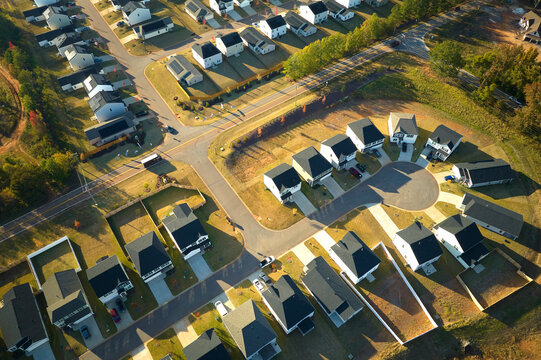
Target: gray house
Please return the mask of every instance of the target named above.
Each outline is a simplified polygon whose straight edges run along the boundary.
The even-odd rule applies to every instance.
[[[40,7],[36,7],[26,11],[23,11],[23,15],[26,21],[29,22],[36,22],[43,21],[46,19],[45,18],[43,14],[48,7],[49,6],[42,6]]]
[[[266,54],[275,50],[276,45],[270,40],[261,33],[252,27],[245,27],[239,34],[243,41],[244,45],[249,47],[250,49],[259,54]]]
[[[492,159],[488,160],[464,163],[455,163],[452,169],[458,181],[469,188],[499,184],[509,183],[513,180],[515,176],[513,171],[508,163],[501,159]]]
[[[372,122],[369,118],[365,118],[348,124],[346,130],[346,135],[349,136],[359,151],[363,153],[377,149],[382,147],[385,137],[379,130]]]
[[[204,332],[196,339],[182,349],[186,360],[231,360],[228,352],[214,329],[212,328]]]
[[[53,43],[57,48],[60,55],[64,58],[66,57],[65,51],[69,48],[67,47],[71,45],[76,45],[83,46],[87,44],[78,33],[64,33],[53,39]]]
[[[60,7],[56,7],[50,6],[44,11],[43,16],[49,28],[52,30],[59,29],[71,25],[72,23],[68,15],[64,14]]]
[[[213,13],[204,5],[198,0],[188,0],[185,4],[185,10],[188,15],[192,17],[195,21],[202,22],[208,20],[215,18],[214,17]]]
[[[132,262],[144,281],[147,283],[161,276],[165,276],[166,272],[174,268],[171,259],[162,243],[154,231],[152,231],[144,235],[143,235],[124,246]]]
[[[186,203],[182,203],[174,208],[172,212],[161,220],[167,232],[176,245],[179,250],[183,255],[185,259],[187,259],[199,253],[203,250],[209,248],[211,245],[208,234],[203,227],[201,223],[192,210]]]
[[[285,14],[284,19],[287,25],[287,28],[297,35],[307,37],[316,33],[317,29],[316,27],[312,25],[305,19],[293,11],[289,11]]]
[[[321,181],[331,176],[333,167],[330,162],[325,159],[313,146],[311,146],[292,156],[292,166],[309,185],[313,187],[320,184]]]
[[[47,47],[55,45],[54,40],[57,37],[63,34],[75,35],[75,27],[72,25],[70,25],[60,29],[51,30],[37,35],[35,37],[40,47]]]
[[[110,307],[115,306],[111,303],[120,298],[124,301],[127,296],[126,292],[133,288],[133,285],[129,279],[124,268],[116,255],[114,255],[100,260],[92,267],[86,270],[87,277],[89,282],[100,301],[107,306]]]
[[[199,82],[203,81],[203,77],[201,73],[197,70],[195,66],[182,55],[174,55],[169,57],[168,61],[166,63],[166,67],[170,73],[174,76],[176,80],[189,86],[193,85]]]
[[[127,108],[125,104],[119,96],[114,92],[97,92],[88,102],[90,107],[99,122],[107,121],[120,116],[126,112],[127,112]]]
[[[400,144],[403,143],[412,144],[416,141],[418,134],[418,129],[416,121],[416,118],[414,114],[404,113],[391,112],[388,121],[388,127],[390,139],[391,142]]]
[[[69,63],[71,67],[74,71],[80,70],[95,65],[94,55],[84,46],[71,44],[67,46],[64,52],[65,56]]]
[[[98,73],[97,67],[93,66],[94,67],[89,67],[79,71],[71,73],[67,75],[58,78],[57,80],[63,91],[71,91],[83,88],[84,84],[83,83],[84,81],[89,75]]]
[[[134,123],[135,118],[132,112],[128,111],[120,116],[105,122],[95,125],[84,130],[85,134],[91,145],[98,147],[132,133],[136,131],[136,127]]]

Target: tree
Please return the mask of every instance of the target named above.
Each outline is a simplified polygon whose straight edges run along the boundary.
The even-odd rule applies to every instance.
[[[14,195],[27,204],[34,203],[45,199],[47,189],[43,174],[41,170],[29,167],[28,165],[23,167],[19,167],[12,175],[10,181],[10,189]]]
[[[464,60],[462,56],[461,51],[457,43],[453,41],[443,41],[435,46],[429,51],[430,61],[430,65],[438,74],[446,76],[456,76],[458,72],[464,65]]]
[[[41,166],[44,171],[49,175],[50,179],[59,183],[64,183],[69,177],[74,169],[76,164],[72,157],[67,153],[56,153],[41,162]]]
[[[517,113],[514,119],[519,129],[520,129],[525,133],[532,136],[538,140],[541,140],[541,80],[533,83],[526,85],[524,89],[526,104]]]

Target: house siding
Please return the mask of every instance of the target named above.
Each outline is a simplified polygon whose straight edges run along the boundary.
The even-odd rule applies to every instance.
[[[220,52],[224,55],[228,57],[233,56],[240,53],[244,51],[244,46],[242,42],[229,47],[226,47],[223,42],[219,38],[216,42],[216,46]]]
[[[221,64],[223,60],[222,59],[222,53],[216,54],[208,58],[203,59],[199,54],[192,49],[192,54],[195,60],[205,69],[209,68],[213,66]]]
[[[381,148],[384,142],[384,139],[374,142],[368,144],[364,144],[357,136],[350,127],[347,127],[346,131],[346,135],[350,138],[359,151],[362,153],[379,148]]]
[[[318,24],[328,20],[328,11],[315,15],[309,7],[305,5],[301,5],[299,9],[299,15],[301,16],[312,24]]]
[[[357,277],[349,268],[336,254],[332,249],[329,249],[328,253],[329,253],[330,257],[335,261],[340,268],[348,277],[354,284],[357,284],[365,278],[371,273],[375,271],[379,267],[379,263],[363,275],[361,277]]]
[[[330,162],[335,169],[340,170],[344,169],[346,164],[350,161],[354,159],[355,159],[356,152],[349,154],[346,158],[346,162],[342,164],[339,163],[339,159],[333,151],[331,147],[326,145],[321,144],[320,151],[321,154],[326,160]]]
[[[262,20],[260,23],[260,29],[262,33],[271,39],[272,39],[285,35],[287,31],[287,26],[285,25],[281,26],[272,30],[266,22],[266,21]]]
[[[347,8],[355,7],[361,4],[361,0],[336,0],[336,2],[343,6]]]
[[[110,120],[121,115],[125,112],[126,112],[126,106],[122,103],[110,103],[112,104],[107,104],[98,110],[95,114],[99,122]]]
[[[328,177],[331,176],[332,172],[332,168],[327,172],[321,174],[315,178],[313,178],[294,160],[293,159],[292,164],[293,168],[296,170],[301,177],[303,179],[312,187],[318,184],[323,180]]]
[[[133,26],[144,22],[151,19],[151,13],[149,9],[144,9],[138,8],[140,9],[137,9],[128,16],[124,13],[123,12],[124,18],[130,26]]]
[[[282,204],[286,203],[286,202],[290,201],[290,197],[283,200],[281,198],[282,193],[281,193],[272,179],[265,175],[264,176],[264,183],[265,185],[277,199]],[[298,191],[300,191],[301,187],[301,183],[300,183],[296,186],[291,188],[287,188],[283,193],[289,192],[292,194]]]
[[[437,150],[438,150],[442,151],[446,153],[446,156],[439,154],[438,155],[439,158],[444,161],[453,153],[461,142],[462,138],[456,143],[452,149],[450,149],[447,145],[443,145],[433,141],[433,140],[429,138],[425,146],[429,146]]]

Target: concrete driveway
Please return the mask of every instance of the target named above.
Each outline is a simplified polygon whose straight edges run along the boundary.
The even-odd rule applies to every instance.
[[[84,339],[85,345],[89,350],[103,341],[103,337],[101,333],[94,317],[92,316],[84,321],[84,322],[80,324],[80,328],[84,325],[86,325],[91,335],[88,339]]]
[[[256,11],[249,5],[248,6],[242,7],[240,8],[248,14],[248,16],[256,15]]]
[[[416,164],[424,168],[426,168],[429,164],[428,160],[426,159],[427,155],[431,152],[430,148],[425,148],[421,153],[417,160],[416,159]]]
[[[214,19],[210,19],[205,22],[214,29],[216,29],[220,27],[220,24]]]
[[[119,314],[121,318],[121,320],[120,322],[115,324],[118,330],[121,330],[127,327],[133,323],[134,321],[131,317],[130,313],[127,310],[123,312],[119,312],[118,309],[116,309]]]
[[[331,194],[334,198],[336,198],[344,194],[344,191],[340,186],[332,177],[333,176],[329,176],[329,177],[321,181],[321,184],[323,184]]]
[[[379,161],[382,166],[383,166],[392,162],[392,161],[385,151],[384,152],[383,148],[379,148],[378,151],[381,155],[377,160]]]
[[[399,156],[398,161],[403,161],[407,162],[411,161],[411,160],[413,153],[414,148],[414,144],[405,144],[407,145],[407,149],[404,153],[404,151],[402,151],[402,144],[400,147],[401,152],[400,152]]]
[[[161,305],[167,302],[173,298],[173,296],[169,288],[165,282],[163,275],[147,283],[159,305]]]
[[[50,343],[46,343],[44,344],[43,344],[37,348],[32,352],[32,356],[34,360],[55,360],[55,357],[53,352],[50,346]]]
[[[306,216],[316,211],[316,209],[314,206],[308,199],[301,191],[298,191],[292,195],[292,199],[300,209],[305,216]]]
[[[239,14],[234,10],[233,10],[228,13],[228,14],[234,21],[238,21],[242,19],[242,16],[239,15],[241,14]]]
[[[187,260],[198,279],[200,281],[207,278],[212,275],[213,272],[208,265],[202,255],[202,253],[193,256]],[[210,250],[213,251],[217,251],[215,250]]]

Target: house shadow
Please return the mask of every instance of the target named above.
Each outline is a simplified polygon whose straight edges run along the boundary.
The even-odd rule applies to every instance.
[[[526,316],[531,315],[532,311],[535,311],[541,304],[541,287],[537,282],[533,281],[527,285],[516,293],[510,295],[504,299],[483,311],[491,317],[505,324],[509,327],[513,327]],[[517,297],[518,295],[522,299],[530,299],[530,301],[519,301]]]
[[[484,243],[488,245],[489,249],[498,247],[507,255],[509,256],[521,266],[521,270],[528,276],[533,279],[536,279],[541,273],[541,268],[535,263],[521,255],[509,247],[489,239],[485,238]],[[536,252],[539,250],[534,248],[532,251]],[[532,226],[537,232],[538,234],[538,229]]]
[[[163,159],[154,166],[147,167],[146,170],[155,174],[158,175],[164,174],[168,174],[178,169],[167,159],[164,157],[170,158],[170,155],[160,152]]]

